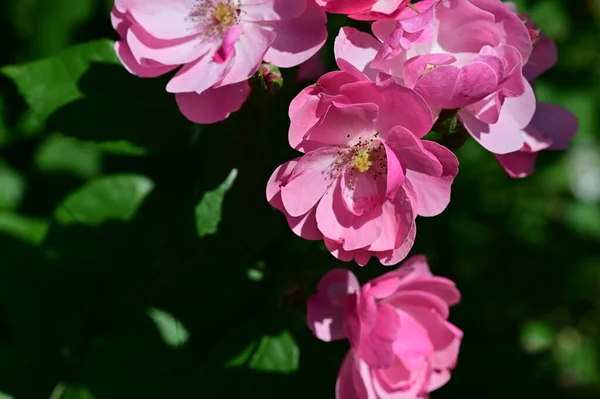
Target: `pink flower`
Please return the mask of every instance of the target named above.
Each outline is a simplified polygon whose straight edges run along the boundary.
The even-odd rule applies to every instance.
[[[114,27],[122,39],[114,46],[123,64],[131,73],[143,77],[155,77],[181,67],[167,85],[167,91],[176,94],[176,99],[182,113],[189,119],[197,123],[213,123],[226,119],[230,113],[239,110],[251,91],[247,81],[257,71],[263,60],[280,67],[291,67],[300,64],[316,53],[326,40],[326,15],[312,0],[116,0],[111,15]]]
[[[520,97],[507,99],[495,125],[503,126],[509,124],[508,120],[515,119],[515,115],[519,115],[522,109],[529,110],[529,117],[525,127],[519,131],[524,140],[523,146],[517,151],[505,154],[495,154],[496,159],[508,174],[514,178],[521,178],[533,174],[538,153],[545,150],[563,150],[567,148],[569,142],[577,132],[578,126],[577,118],[569,111],[557,105],[536,102],[535,96],[531,87],[528,83],[526,93]],[[534,44],[532,55],[523,70],[525,77],[531,82],[555,64],[557,59],[557,50],[554,42],[542,33],[538,28],[528,17],[521,15],[520,17],[525,20]],[[490,130],[496,127],[492,126]]]
[[[368,20],[391,19],[395,18],[401,11],[409,5],[410,0],[315,0],[321,6],[328,12],[338,14],[348,14],[350,18],[361,20]]]
[[[323,240],[332,254],[343,261],[353,260],[364,266],[374,255],[385,265],[395,264],[404,258],[413,245],[416,231],[415,219],[417,215],[433,216],[442,212],[450,201],[450,186],[458,171],[458,161],[452,153],[437,143],[419,139],[429,132],[432,125],[431,112],[422,98],[413,91],[389,81],[376,84],[349,64],[346,71],[335,71],[322,76],[315,85],[306,88],[291,102],[290,109],[291,125],[289,135],[290,145],[306,154],[280,166],[272,175],[267,186],[267,198],[272,205],[284,213],[292,230],[298,235],[309,240]]]
[[[378,53],[369,64],[370,69],[376,69],[390,74],[401,84],[413,89],[424,98],[437,115],[441,109],[458,109],[458,117],[473,137],[493,153],[507,153],[520,149],[524,142],[518,131],[523,127],[517,120],[510,127],[516,128],[506,132],[482,130],[482,124],[488,125],[496,122],[505,99],[521,96],[526,91],[522,70],[532,51],[530,35],[522,21],[499,0],[425,0],[414,5],[420,12],[407,8],[397,17],[398,21],[376,21],[373,25],[373,31],[378,40],[371,40],[369,47]]]
[[[431,275],[425,256],[414,256],[404,262],[402,266],[375,279],[361,287],[353,274],[349,270],[337,269],[326,274],[318,284],[318,292],[310,298],[307,304],[307,323],[315,335],[324,342],[346,338],[350,341],[351,349],[344,360],[338,376],[336,391],[336,399],[381,399],[426,397],[428,393],[444,385],[450,378],[450,371],[455,367],[463,334],[457,327],[447,321],[450,306],[457,304],[461,295],[451,280]]]

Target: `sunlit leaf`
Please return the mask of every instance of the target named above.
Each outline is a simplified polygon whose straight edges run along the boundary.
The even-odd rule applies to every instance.
[[[197,205],[195,209],[197,234],[200,238],[217,232],[218,226],[221,219],[221,210],[224,197],[231,187],[237,176],[237,169],[233,169],[227,178],[220,186],[213,190],[205,193],[202,199]]]
[[[147,312],[148,316],[154,321],[165,343],[172,347],[179,347],[185,344],[189,338],[189,334],[180,321],[167,312],[154,308],[149,308]]]
[[[57,109],[70,102],[82,97],[81,93],[77,86],[78,80],[93,62],[118,63],[113,47],[113,42],[109,40],[98,40],[69,48],[55,56],[25,64],[7,66],[0,68],[0,72],[13,80],[24,99],[39,117],[45,118]]]
[[[128,221],[134,216],[139,206],[155,185],[149,178],[139,175],[115,175],[97,178],[69,195],[57,208],[54,215],[57,220],[63,224],[82,223],[92,225],[98,225],[108,220],[117,220]]]
[[[99,149],[92,144],[79,141],[73,138],[57,135],[53,135],[40,145],[36,154],[35,161],[38,169],[44,172],[60,172],[67,173],[87,178],[99,174],[101,170],[101,155]]]
[[[27,242],[35,245],[41,243],[45,238],[49,228],[49,222],[43,219],[28,217],[12,212],[0,212],[0,231]]]
[[[264,336],[261,340],[248,365],[251,369],[269,372],[274,372],[289,373],[297,370],[299,361],[299,350],[293,337],[289,331],[282,331],[278,336]]]

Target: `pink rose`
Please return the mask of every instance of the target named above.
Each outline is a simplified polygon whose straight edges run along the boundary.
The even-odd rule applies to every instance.
[[[381,399],[426,397],[428,393],[444,385],[450,378],[450,372],[455,366],[463,333],[447,320],[450,306],[459,303],[460,294],[451,280],[431,275],[425,256],[414,256],[404,262],[402,266],[375,279],[361,287],[356,278],[349,270],[337,269],[326,274],[318,284],[318,292],[310,298],[307,304],[307,323],[315,335],[324,342],[346,338],[350,341],[351,349],[345,358],[339,373],[336,389],[336,399]]]
[[[113,25],[122,39],[114,46],[123,64],[131,73],[143,77],[155,77],[181,67],[167,85],[167,91],[174,93],[181,112],[189,119],[197,123],[213,123],[226,119],[230,113],[238,110],[248,97],[250,90],[247,79],[257,72],[263,60],[280,67],[292,67],[300,64],[317,52],[326,41],[326,14],[311,0],[263,0],[259,2],[247,0],[117,0],[111,14]]]
[[[458,109],[458,117],[472,136],[487,149],[495,153],[506,153],[521,149],[524,141],[518,130],[524,127],[517,120],[510,126],[516,128],[508,132],[486,131],[481,130],[482,123],[488,125],[497,121],[505,99],[522,96],[526,89],[522,70],[532,51],[530,35],[522,21],[499,0],[425,0],[414,5],[420,12],[407,8],[398,16],[397,21],[376,21],[373,25],[373,32],[380,41],[372,41],[370,47],[378,53],[369,64],[369,68],[379,70],[394,76],[397,82],[418,92],[427,102],[437,115],[441,109]]]
[[[353,260],[364,266],[374,255],[385,265],[395,264],[404,258],[413,245],[416,232],[415,217],[420,216],[433,216],[442,212],[450,201],[450,187],[458,171],[458,161],[450,151],[435,142],[420,140],[432,127],[432,114],[422,98],[412,90],[388,81],[373,82],[360,70],[338,58],[338,63],[344,69],[323,75],[315,84],[304,89],[290,104],[291,124],[289,134],[290,144],[305,154],[280,166],[272,175],[267,186],[267,198],[272,205],[284,213],[292,230],[301,237],[312,240],[323,240],[332,254],[343,261]],[[336,55],[344,54],[343,42],[336,44]]]
[[[321,6],[328,12],[338,14],[348,14],[350,18],[361,20],[368,20],[391,19],[395,18],[401,11],[409,5],[410,0],[315,0]]]

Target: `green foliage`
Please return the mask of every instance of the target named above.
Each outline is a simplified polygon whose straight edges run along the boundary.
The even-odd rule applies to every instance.
[[[57,208],[53,215],[60,224],[80,223],[91,225],[98,225],[109,220],[118,220],[129,221],[135,214],[140,204],[152,189],[154,185],[152,181],[144,176],[132,175],[115,175],[96,179],[91,181],[83,187],[70,194]]]
[[[131,75],[118,63],[113,48],[114,33],[109,22],[110,0],[6,0],[0,7],[0,213],[0,399],[263,398],[332,398],[336,375],[348,343],[321,343],[305,327],[304,305],[321,275],[335,267],[350,267],[362,281],[388,270],[374,262],[364,269],[334,260],[320,243],[303,240],[290,231],[284,217],[265,201],[265,183],[276,166],[298,155],[287,145],[288,103],[303,88],[292,69],[281,69],[286,84],[269,96],[258,87],[246,105],[225,122],[200,128],[181,117],[172,94],[165,92],[167,78],[141,79]],[[436,399],[460,397],[471,391],[492,398],[521,397],[590,398],[599,396],[600,300],[600,150],[599,122],[600,88],[596,65],[600,8],[593,2],[520,0],[519,4],[558,44],[560,57],[557,67],[544,75],[535,87],[541,101],[560,104],[572,110],[580,119],[580,132],[567,152],[541,154],[534,176],[521,180],[509,180],[491,156],[470,139],[457,152],[461,165],[449,208],[439,217],[418,219],[419,232],[413,253],[427,254],[434,272],[456,280],[464,300],[452,310],[451,320],[466,333],[460,359],[451,383],[431,395]],[[333,40],[341,25],[365,26],[342,15],[330,15],[323,60],[334,69]]]
[[[196,222],[196,227],[199,238],[200,237],[216,233],[221,219],[221,209],[224,197],[233,184],[237,176],[237,170],[233,169],[227,178],[220,186],[213,190],[205,193],[202,199],[195,208]]]
[[[105,62],[114,63],[118,62],[113,46],[113,42],[106,40],[99,40],[94,42],[79,45],[68,49],[55,56],[26,64],[1,67],[0,71],[14,81],[27,103],[40,118],[45,118],[64,105],[83,96],[77,86],[78,80],[89,69],[91,62]]]

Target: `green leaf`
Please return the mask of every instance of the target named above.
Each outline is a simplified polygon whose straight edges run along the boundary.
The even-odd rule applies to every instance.
[[[287,373],[297,371],[299,362],[299,350],[293,337],[289,331],[282,331],[278,336],[264,336],[261,340],[249,363],[249,367],[254,370],[269,372],[274,372]]]
[[[97,143],[96,142],[96,146],[104,152],[110,154],[120,155],[127,156],[142,156],[148,153],[147,149],[141,146],[138,146],[128,141],[124,140],[118,141],[109,141]]]
[[[0,399],[13,399],[15,398],[3,392],[0,392]]]
[[[91,143],[83,142],[70,137],[66,137],[61,135],[52,135],[41,144],[37,151],[35,158],[35,162],[39,170],[43,172],[66,172],[84,178],[88,178],[99,174],[101,170],[101,152]]]
[[[0,209],[14,209],[20,203],[25,186],[25,182],[22,176],[21,176],[15,171],[7,165],[0,161]]]
[[[169,346],[177,348],[185,344],[189,338],[189,334],[180,321],[167,312],[154,308],[149,308],[147,312],[148,316],[153,320],[157,327],[164,342],[168,344]]]
[[[224,197],[231,187],[237,176],[237,169],[233,169],[223,183],[214,190],[205,193],[202,199],[197,205],[195,209],[196,221],[196,225],[198,236],[202,237],[216,233],[221,219],[221,210]]]
[[[48,220],[27,217],[13,212],[0,212],[0,231],[8,234],[14,237],[30,243],[36,245],[42,242],[46,236],[49,228],[49,224]]]
[[[139,206],[154,187],[154,183],[148,178],[144,176],[130,174],[132,175],[114,175],[95,179],[79,189],[71,193],[55,210],[54,216],[60,223],[65,224],[81,223],[91,225],[98,225],[108,220],[114,220],[129,221],[135,214]]]
[[[13,80],[26,102],[39,117],[45,118],[61,107],[77,99],[82,98],[82,94],[78,88],[77,83],[79,79],[90,66],[94,62],[115,63],[119,62],[115,54],[112,40],[99,40],[75,46],[63,51],[57,55],[44,59],[20,65],[7,66],[0,68],[0,72]]]

